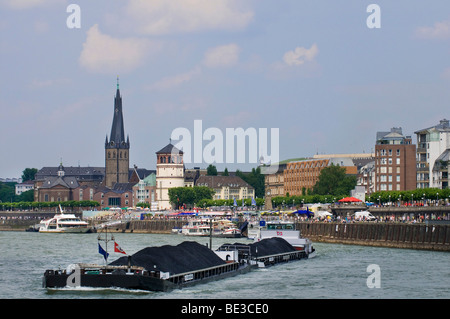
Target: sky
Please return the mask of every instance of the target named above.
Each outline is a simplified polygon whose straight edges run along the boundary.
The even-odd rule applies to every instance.
[[[448,110],[450,75],[450,2],[446,0],[421,1],[411,0],[386,1],[382,0],[309,1],[297,0],[120,0],[0,0],[0,178],[20,177],[24,169],[58,165],[62,161],[64,166],[104,166],[104,142],[111,129],[117,78],[122,96],[125,132],[130,138],[130,165],[156,170],[156,152],[168,144],[175,129],[184,128],[191,133],[192,148],[198,147],[205,152],[213,139],[194,139],[194,126],[201,121],[203,132],[222,132],[225,147],[227,129],[267,129],[269,137],[277,140],[270,129],[278,129],[278,156],[280,160],[324,154],[373,152],[377,131],[388,131],[393,127],[402,127],[404,135],[414,135],[415,131],[438,124],[440,119],[449,118]],[[248,170],[257,165],[248,158],[244,163],[224,159],[214,164],[219,168]],[[208,166],[205,157],[200,157],[201,162],[185,163],[187,168]],[[235,152],[249,152],[251,142]],[[267,155],[272,145],[267,143]],[[220,136],[214,135],[216,144]]]

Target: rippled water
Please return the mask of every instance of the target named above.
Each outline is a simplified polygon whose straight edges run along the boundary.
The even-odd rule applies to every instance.
[[[66,268],[69,264],[77,262],[103,263],[103,257],[98,253],[97,242],[97,234],[47,234],[20,232],[0,232],[0,299],[19,298],[44,299],[107,299],[111,298],[144,299],[168,298],[173,299],[235,299],[240,298],[263,299],[298,299],[302,298],[317,299],[326,298],[349,299],[358,298],[369,299],[418,298],[431,299],[450,298],[450,253],[347,245],[316,243],[317,258],[281,264],[223,280],[165,293],[157,292],[130,291],[118,289],[63,289],[49,290],[42,288],[42,277],[46,269]],[[137,234],[120,234],[114,235],[118,243],[128,254],[132,254],[145,247],[179,243],[185,240],[195,240],[205,244],[210,242],[208,238],[192,239],[177,235]],[[372,264],[379,265],[380,288],[369,288],[367,284],[368,277],[373,273],[367,271],[367,267]],[[236,239],[213,239],[213,249],[226,242],[235,243]],[[109,261],[124,256],[112,252]],[[249,242],[246,238],[239,241]]]

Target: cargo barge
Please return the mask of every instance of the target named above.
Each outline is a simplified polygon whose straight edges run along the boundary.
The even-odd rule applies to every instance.
[[[107,265],[87,264],[80,263],[71,265],[64,270],[46,270],[43,277],[43,288],[85,287],[106,288],[119,288],[152,291],[167,291],[226,278],[246,273],[259,267],[266,267],[279,263],[302,259],[308,257],[306,252],[297,250],[285,240],[281,238],[270,238],[251,244],[225,244],[214,252],[207,247],[196,242],[184,242],[176,246],[147,247],[131,256],[124,256]]]

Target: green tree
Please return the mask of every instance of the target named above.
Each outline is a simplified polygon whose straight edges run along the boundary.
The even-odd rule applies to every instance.
[[[0,201],[4,203],[4,202],[8,202],[15,201],[15,184],[17,183],[6,183],[0,182]]]
[[[32,189],[21,193],[20,195],[16,196],[16,201],[21,202],[30,202],[34,201],[34,190]]]
[[[213,189],[206,186],[196,186],[192,188],[194,192],[194,203],[195,203],[203,199],[212,199],[214,195],[215,191]]]
[[[322,170],[319,176],[318,180],[314,186],[313,190],[313,194],[324,195],[339,195],[348,194],[356,185],[357,180],[355,176],[351,176],[346,174],[345,168],[333,164],[327,167]]]
[[[199,202],[204,199],[207,200],[211,200],[214,194],[214,190],[205,186],[196,186],[194,187],[177,187],[169,189],[169,200],[177,209],[185,204],[188,205],[192,205]]]
[[[217,176],[217,169],[214,165],[210,164],[207,168],[207,175],[210,176]]]
[[[229,173],[227,168],[225,168],[224,173],[223,171],[222,176],[229,176]]]
[[[238,170],[236,170],[236,176],[240,177],[246,182],[255,188],[255,196],[259,198],[263,198],[265,195],[265,178],[264,174],[261,173],[261,171],[260,167],[256,167],[258,168],[253,168],[251,172],[246,174]]]
[[[29,181],[31,181],[35,179],[35,174],[39,171],[35,168],[27,168],[23,170],[21,178],[22,178],[22,182]]]

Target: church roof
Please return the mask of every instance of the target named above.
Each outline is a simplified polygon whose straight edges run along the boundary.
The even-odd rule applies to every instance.
[[[66,188],[73,189],[79,187],[79,183],[75,177],[65,177],[67,176],[62,177],[58,176],[59,177],[47,177],[41,187],[46,189],[55,187],[56,186],[62,186]]]
[[[64,167],[64,177],[75,177],[79,180],[102,180],[105,173],[105,167],[79,167],[81,166],[74,167]],[[43,180],[49,177],[56,177],[61,167],[43,167],[37,172],[35,176],[35,180]]]
[[[158,154],[183,154],[183,151],[180,150],[170,143],[163,148],[157,152],[155,153]]]

